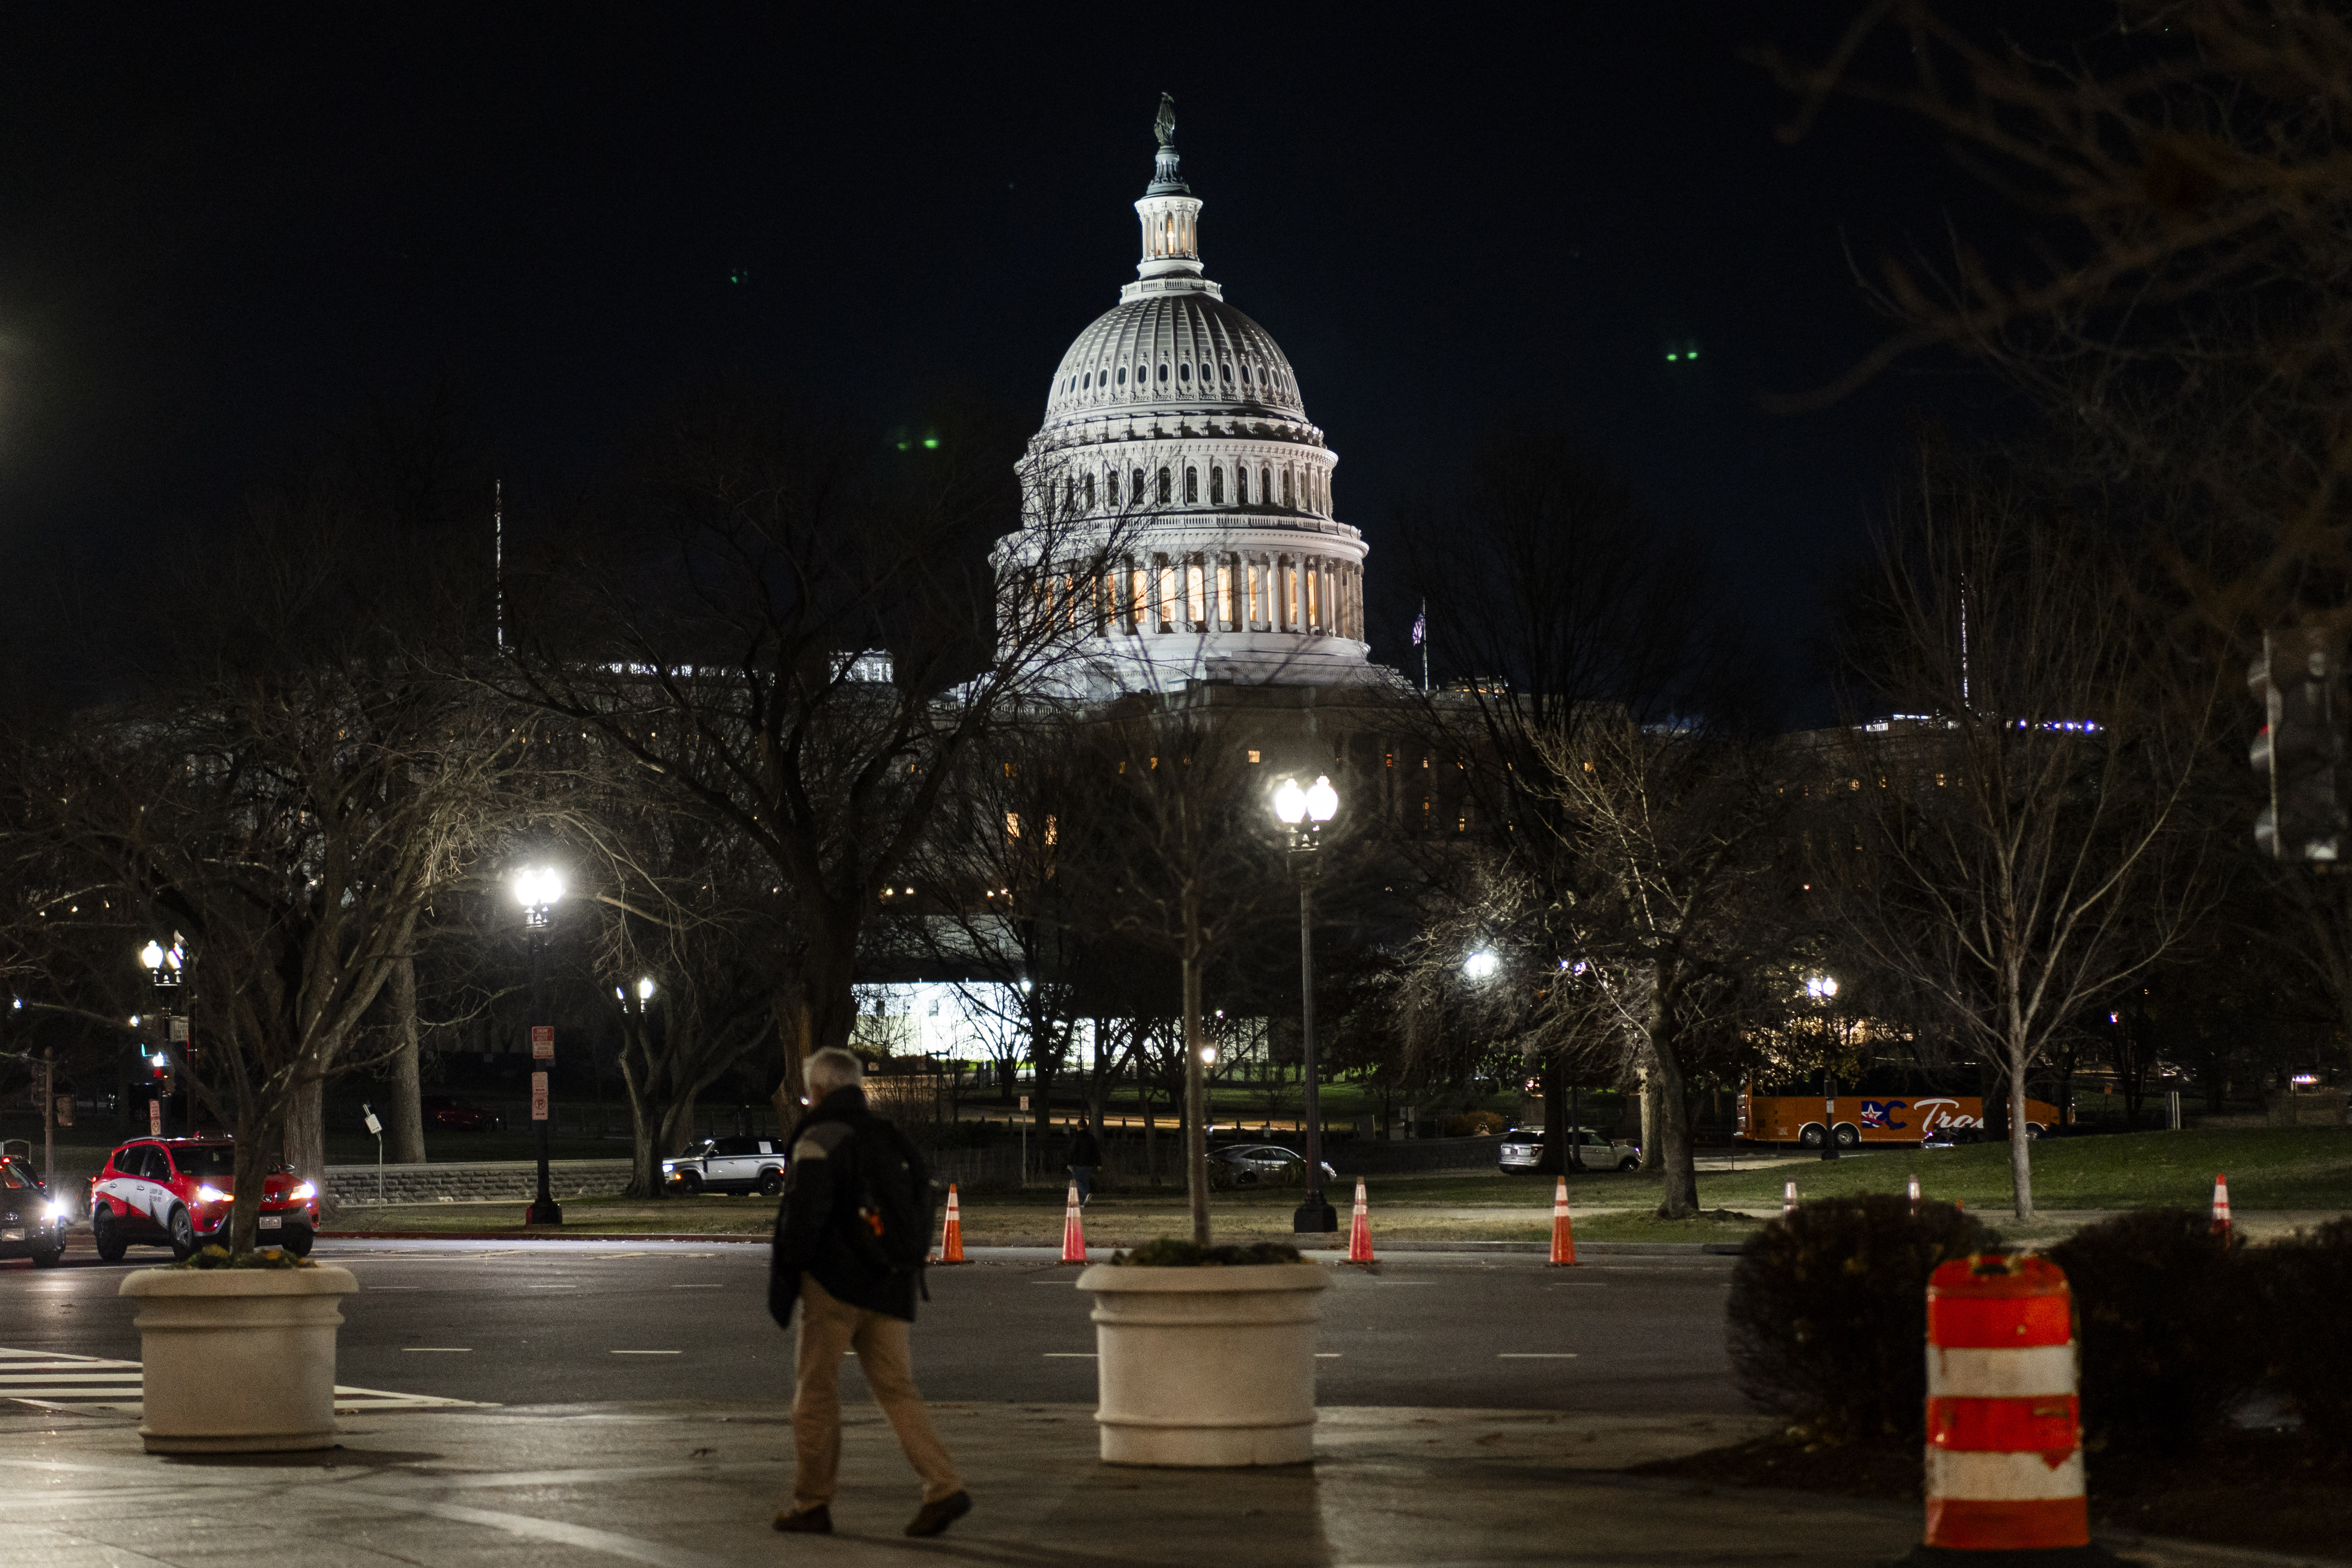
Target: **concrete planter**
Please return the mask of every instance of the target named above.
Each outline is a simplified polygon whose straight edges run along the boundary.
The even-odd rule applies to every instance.
[[[1297,1463],[1312,1459],[1316,1420],[1314,1353],[1320,1293],[1331,1283],[1325,1268],[1309,1263],[1261,1266],[1154,1268],[1098,1265],[1085,1269],[1076,1285],[1095,1295],[1101,1458],[1107,1463],[1190,1467],[1227,1467]]]
[[[298,1269],[144,1269],[125,1277],[119,1293],[138,1300],[142,1349],[142,1438],[150,1452],[274,1452],[330,1447],[335,1444],[334,1396],[339,1299],[358,1289],[353,1275],[339,1267]]]

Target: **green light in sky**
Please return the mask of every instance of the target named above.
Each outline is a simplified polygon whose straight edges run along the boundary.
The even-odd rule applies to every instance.
[[[1669,362],[1675,362],[1680,357],[1676,353],[1669,352],[1665,355],[1665,359]]]
[[[940,444],[936,437],[927,437],[921,443],[926,449],[937,449]]]

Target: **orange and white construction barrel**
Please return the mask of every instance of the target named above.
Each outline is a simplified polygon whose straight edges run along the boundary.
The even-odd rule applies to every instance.
[[[2029,1254],[1985,1254],[1944,1263],[1931,1276],[1927,1292],[1927,1383],[1925,1546],[1975,1553],[2042,1552],[2089,1547],[2071,1291],[2063,1271],[2045,1258]]]

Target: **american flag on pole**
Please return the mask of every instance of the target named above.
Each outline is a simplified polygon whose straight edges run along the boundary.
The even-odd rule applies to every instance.
[[[1426,605],[1424,599],[1412,630],[1412,643],[1415,646],[1422,646],[1427,641]]]

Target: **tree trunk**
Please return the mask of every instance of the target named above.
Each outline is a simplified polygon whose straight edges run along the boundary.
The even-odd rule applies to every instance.
[[[1538,1166],[1541,1174],[1560,1174],[1568,1171],[1567,1153],[1570,1136],[1566,1067],[1561,1059],[1557,1058],[1543,1069],[1542,1090],[1544,1124],[1547,1130],[1546,1150]]]
[[[389,1163],[415,1164],[426,1163],[421,1100],[421,1041],[416,1003],[416,976],[413,953],[396,960],[389,977],[395,1043],[393,1091],[390,1105]]]
[[[1156,1124],[1145,1073],[1138,1071],[1138,1099],[1143,1119],[1144,1139],[1148,1185],[1158,1186],[1160,1179]]]
[[[2024,1047],[2012,1041],[2009,1052],[2008,1115],[2011,1166],[2013,1184],[2015,1217],[2026,1222],[2035,1218],[2032,1193],[2030,1138],[2027,1126],[2026,1087],[2028,1058]]]
[[[805,1110],[804,1064],[810,1052],[819,1047],[809,1043],[816,1035],[818,1026],[804,975],[800,984],[777,997],[775,1014],[782,1068],[771,1100],[781,1128],[788,1130],[796,1124]],[[843,1043],[849,1037],[845,1028]]]
[[[229,1231],[229,1249],[234,1256],[255,1250],[259,1207],[266,1179],[272,1163],[267,1152],[283,1137],[283,1110],[279,1110],[275,1124],[268,1115],[255,1115],[251,1109],[241,1105],[236,1130],[234,1198]],[[319,1193],[322,1215],[329,1210],[328,1195],[322,1184]]]
[[[1647,1173],[1664,1169],[1664,1153],[1660,1128],[1658,1082],[1655,1073],[1645,1069],[1640,1082],[1638,1093],[1638,1134],[1641,1143],[1641,1168]],[[1651,1036],[1654,1056],[1656,1034]]]
[[[1187,1187],[1194,1242],[1204,1247],[1212,1244],[1206,1155],[1205,1074],[1202,1054],[1204,1045],[1201,1025],[1202,961],[1198,896],[1188,891],[1184,900],[1183,1003],[1184,1078]]]
[[[1651,1060],[1646,1087],[1645,1120],[1654,1125],[1658,1159],[1654,1167],[1663,1173],[1664,1188],[1657,1214],[1662,1219],[1693,1218],[1699,1211],[1696,1184],[1695,1157],[1690,1132],[1685,1083],[1673,1039],[1662,1037],[1663,1028],[1654,1027],[1650,1041]],[[1645,1161],[1653,1151],[1644,1148]]]
[[[635,1198],[657,1200],[666,1195],[659,1176],[660,1150],[656,1136],[658,1110],[651,1102],[649,1077],[641,1079],[635,1061],[644,1058],[641,1020],[634,1032],[629,1019],[623,1017],[623,1040],[618,1063],[631,1121],[632,1140],[632,1174],[625,1194]]]
[[[299,1180],[311,1182],[316,1187],[321,1218],[332,1218],[334,1206],[328,1185],[323,1152],[323,1074],[298,1078],[289,1097],[283,1121],[282,1144],[284,1161],[293,1169]]]

